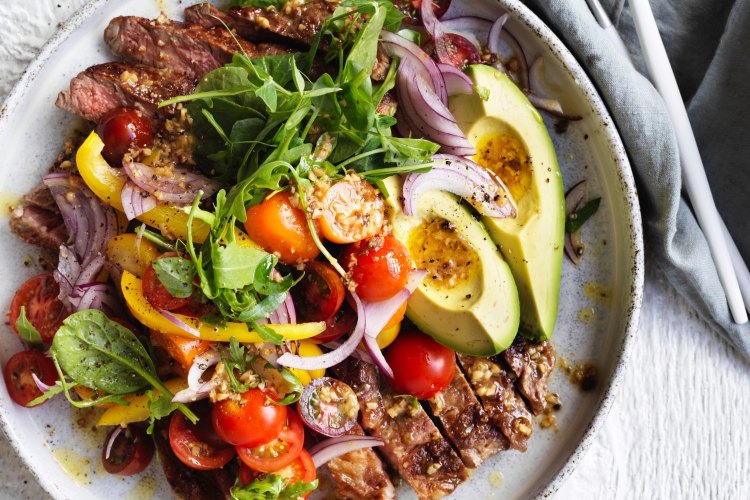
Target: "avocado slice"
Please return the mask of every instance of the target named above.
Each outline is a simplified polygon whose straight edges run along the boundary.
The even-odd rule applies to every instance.
[[[401,204],[402,180],[399,176],[393,176],[383,181],[388,192],[389,214],[394,236],[405,245],[415,266],[428,271],[428,275],[408,300],[406,315],[418,328],[449,348],[471,355],[493,355],[507,348],[513,341],[518,331],[520,314],[518,293],[509,267],[482,225],[454,195],[440,191],[430,191],[421,195],[413,216],[405,215]]]
[[[551,139],[540,114],[516,85],[504,74],[494,68],[484,65],[471,65],[467,72],[478,88],[478,95],[458,95],[450,99],[449,106],[460,127],[478,151],[473,160],[497,173],[508,186],[517,205],[517,217],[503,219],[484,217],[482,221],[510,266],[519,292],[521,307],[521,333],[534,340],[545,340],[551,338],[557,317],[563,250],[565,213],[563,181]]]

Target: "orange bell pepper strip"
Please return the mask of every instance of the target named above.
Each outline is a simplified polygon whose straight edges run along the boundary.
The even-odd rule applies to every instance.
[[[198,355],[202,354],[211,348],[211,342],[199,339],[163,333],[155,330],[151,330],[150,335],[151,342],[155,347],[159,347],[165,350],[174,361],[178,363],[178,367],[182,372],[183,375],[187,375],[195,359]]]

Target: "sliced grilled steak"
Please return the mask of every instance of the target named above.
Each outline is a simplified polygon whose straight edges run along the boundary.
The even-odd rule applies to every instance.
[[[546,407],[546,398],[548,391],[548,381],[554,367],[556,358],[554,349],[550,342],[546,341],[538,343],[529,341],[519,335],[512,345],[501,354],[503,358],[511,369],[516,378],[515,382],[520,392],[527,400],[534,415],[539,415]]]
[[[384,94],[381,100],[376,109],[376,113],[383,115],[394,116],[396,113],[398,104],[396,98],[395,92],[390,90]]]
[[[458,354],[458,359],[461,366],[494,426],[507,438],[510,447],[524,452],[533,429],[533,418],[521,396],[515,390],[513,381],[507,371],[500,365],[488,358]]]
[[[345,500],[356,500],[364,498],[375,500],[389,500],[395,498],[395,489],[377,453],[371,449],[363,449],[347,453],[331,460],[327,465],[336,485],[335,498]],[[364,435],[364,431],[359,425],[355,425],[347,434]]]
[[[223,27],[225,26],[231,29],[236,29],[234,20],[228,15],[211,4],[206,2],[188,7],[184,10],[184,16],[187,23],[197,24],[206,28]],[[238,33],[242,38],[246,35],[242,33]]]
[[[238,33],[245,37],[255,40],[280,41],[290,42],[302,46],[310,46],[326,18],[330,17],[338,6],[338,2],[325,0],[313,0],[307,3],[286,2],[280,9],[263,9],[256,7],[232,7],[227,14],[234,20],[234,25]]]
[[[446,435],[458,451],[461,458],[467,467],[474,468],[478,467],[483,461],[499,452],[508,448],[508,441],[490,421],[489,415],[483,408],[460,370],[457,370],[449,386],[427,402],[434,417],[438,419]]]
[[[141,110],[147,117],[168,116],[174,113],[174,106],[157,109],[160,102],[170,98],[191,93],[195,87],[195,82],[190,78],[175,74],[167,70],[159,69],[144,65],[115,62],[110,62],[93,66],[85,70],[71,80],[70,89],[59,94],[56,103],[58,107],[92,121],[97,121],[110,110],[119,107],[134,107]]]
[[[152,20],[134,16],[125,16],[112,19],[104,33],[104,39],[114,54],[126,60],[172,70],[198,80],[209,72],[231,61],[233,54],[237,52],[244,52],[250,57],[288,53],[290,49],[276,44],[254,44],[235,37],[223,27],[208,28],[195,24],[189,24],[173,21],[163,18]]]
[[[68,233],[59,212],[50,211],[35,205],[27,203],[14,208],[11,214],[9,223],[12,232],[25,241],[52,251],[57,251],[62,243],[68,240]]]
[[[206,471],[201,471],[187,467],[176,457],[170,445],[168,433],[169,419],[163,419],[158,421],[153,435],[159,458],[167,480],[178,498],[185,500],[207,500],[230,499],[229,489],[233,486],[236,475],[227,470],[229,465],[221,469]]]
[[[389,462],[412,487],[420,498],[439,498],[453,492],[457,486],[467,478],[467,470],[459,458],[416,400],[396,395],[386,382],[382,381],[376,366],[354,359],[350,359],[333,369],[339,378],[349,384],[357,394],[361,409],[361,424],[366,432],[381,439],[386,443],[380,449]]]

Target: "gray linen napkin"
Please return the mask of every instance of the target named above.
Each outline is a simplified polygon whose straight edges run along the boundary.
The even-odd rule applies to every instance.
[[[632,18],[626,0],[601,0],[622,35],[640,73],[623,58],[595,21],[584,0],[525,0],[565,42],[585,68],[599,89],[620,131],[634,169],[642,207],[648,258],[655,259],[674,287],[710,322],[716,325],[725,338],[750,361],[750,324],[736,325],[733,321],[704,236],[681,190],[681,174],[677,144],[662,99],[647,79]],[[750,0],[650,0],[690,116],[716,203],[744,258],[750,257],[750,50]]]

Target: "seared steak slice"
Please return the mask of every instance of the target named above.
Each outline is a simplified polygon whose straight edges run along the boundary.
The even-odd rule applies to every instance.
[[[395,489],[378,455],[371,449],[362,449],[347,453],[331,460],[327,465],[336,485],[335,498],[346,500],[356,500],[364,498],[375,500],[389,500],[395,498]],[[356,424],[347,434],[364,435],[364,430]]]
[[[183,500],[207,500],[230,499],[229,489],[233,486],[236,475],[227,471],[228,465],[224,468],[206,471],[197,470],[186,466],[178,459],[172,450],[169,440],[168,430],[169,426],[169,419],[158,420],[153,435],[160,461],[166,478],[177,497]]]
[[[182,23],[162,18],[153,20],[132,16],[123,16],[112,19],[104,33],[104,39],[114,54],[126,60],[172,70],[198,80],[209,72],[230,62],[234,53],[243,52],[250,57],[288,53],[289,49],[282,46],[271,44],[254,44],[235,37],[223,27],[206,28],[200,25]]]
[[[534,415],[539,415],[546,407],[546,398],[548,391],[548,381],[554,367],[556,358],[553,346],[547,341],[537,343],[518,336],[512,345],[501,354],[503,358],[512,371],[516,378],[515,382],[520,392],[527,400]]]
[[[531,435],[533,428],[533,418],[521,396],[516,392],[512,379],[504,368],[489,358],[457,354],[460,364],[489,417],[492,423],[507,439],[511,448],[522,451],[526,450],[528,439]]]
[[[472,468],[478,467],[483,461],[499,452],[508,448],[508,441],[490,421],[489,416],[475,396],[461,371],[457,369],[449,386],[427,402],[434,417],[438,419],[445,434],[453,444],[466,466]]]
[[[233,20],[238,33],[250,39],[290,42],[302,46],[310,46],[320,30],[323,23],[335,10],[338,6],[338,2],[325,0],[313,0],[307,3],[299,4],[295,2],[288,2],[279,9],[264,9],[256,7],[234,7],[229,10],[229,15]]]
[[[388,461],[411,486],[420,498],[440,498],[453,492],[468,476],[465,466],[419,404],[415,398],[396,395],[385,381],[381,380],[379,372],[374,365],[354,359],[350,359],[333,369],[341,380],[349,384],[357,394],[361,409],[361,423],[366,432],[383,440],[386,444],[380,449]]]
[[[184,11],[184,16],[187,23],[197,24],[206,28],[223,27],[225,26],[231,29],[236,29],[234,21],[229,15],[220,10],[212,4],[207,2],[187,7]],[[238,33],[239,36],[244,37],[244,33]]]
[[[56,103],[58,107],[92,121],[97,121],[110,110],[119,107],[136,107],[148,117],[153,117],[157,115],[168,116],[174,113],[174,106],[157,109],[160,102],[173,97],[189,94],[194,90],[195,82],[190,78],[150,66],[117,62],[110,62],[93,66],[85,70],[71,80],[70,89],[59,94]]]
[[[68,240],[68,234],[62,218],[59,212],[50,211],[32,204],[27,203],[14,208],[11,213],[9,224],[13,233],[23,240],[31,244],[39,246],[52,251],[57,251],[61,245]]]
[[[383,96],[380,102],[376,108],[376,113],[383,115],[394,116],[397,110],[398,103],[397,102],[395,92],[392,90],[388,90]]]

